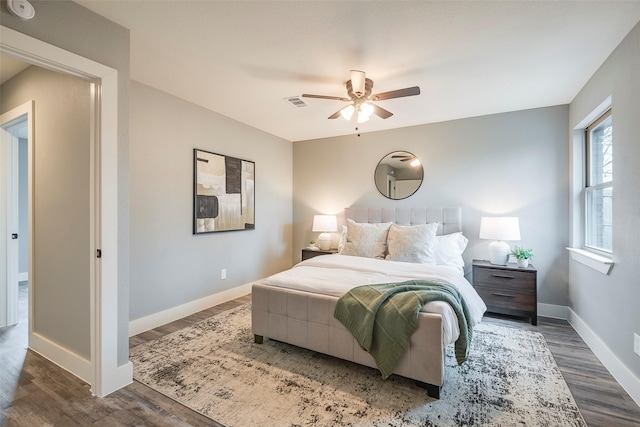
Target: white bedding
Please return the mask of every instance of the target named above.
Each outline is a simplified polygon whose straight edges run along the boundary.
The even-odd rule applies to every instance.
[[[271,276],[265,279],[264,283],[268,285],[316,293],[340,297],[354,287],[362,285],[399,282],[414,279],[444,281],[456,287],[467,303],[473,325],[479,324],[487,307],[477,293],[456,267],[401,262],[336,254],[314,257],[297,264],[293,268]],[[421,311],[441,314],[443,318],[444,339],[447,345],[456,341],[459,335],[457,316],[448,304],[440,301],[435,301],[424,305]]]

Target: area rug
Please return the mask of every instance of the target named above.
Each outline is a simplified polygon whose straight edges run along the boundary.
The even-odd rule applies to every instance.
[[[452,351],[448,351],[445,382],[439,400],[432,399],[410,379],[394,376],[382,381],[379,371],[267,339],[261,345],[253,343],[249,303],[189,327],[131,349],[135,380],[226,426],[553,426],[569,427],[586,425],[542,335],[538,333],[483,323],[476,327],[468,362],[458,367]]]

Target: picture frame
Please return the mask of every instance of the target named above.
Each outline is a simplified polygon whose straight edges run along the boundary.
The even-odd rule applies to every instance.
[[[193,235],[227,231],[250,230],[255,229],[255,162],[195,148],[193,152],[194,171],[193,202]]]

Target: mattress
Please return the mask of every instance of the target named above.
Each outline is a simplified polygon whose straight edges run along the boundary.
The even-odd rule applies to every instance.
[[[409,263],[335,254],[314,257],[297,264],[292,268],[264,279],[262,283],[272,286],[338,297],[343,295],[353,288],[362,285],[400,282],[413,279],[446,282],[457,288],[468,305],[470,317],[474,325],[479,324],[487,307],[474,289],[456,267]],[[458,320],[452,308],[446,303],[435,300],[424,305],[420,311],[441,314],[443,322],[444,343],[447,345],[456,341],[459,336]]]

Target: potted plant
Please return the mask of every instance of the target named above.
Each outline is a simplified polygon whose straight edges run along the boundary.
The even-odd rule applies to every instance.
[[[528,267],[529,260],[533,257],[533,250],[529,248],[519,247],[520,246],[515,246],[511,253],[517,260],[517,264],[519,268],[524,268]]]
[[[312,240],[309,241],[309,248],[312,249],[316,249],[315,245],[316,241],[312,239]]]

